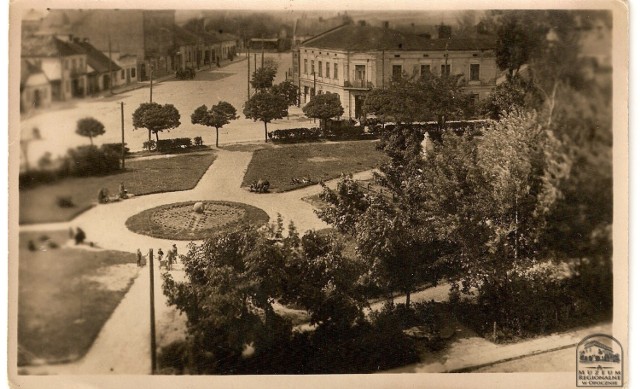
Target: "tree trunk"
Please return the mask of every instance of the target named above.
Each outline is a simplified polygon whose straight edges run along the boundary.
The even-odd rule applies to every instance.
[[[264,128],[265,140],[265,144],[268,140],[267,133],[267,123],[265,120],[264,124]]]
[[[93,145],[92,136],[90,135],[89,134],[90,144],[92,147]]]
[[[406,300],[405,304],[408,309],[410,305],[410,297],[411,293],[412,292],[408,291],[406,293]]]
[[[151,143],[150,145],[151,139],[151,130],[148,130],[148,150],[151,151]]]
[[[218,142],[219,134],[217,126],[216,129],[216,148],[218,148],[219,147]]]
[[[158,146],[159,139],[158,135],[158,131],[155,131],[156,141],[156,149]]]

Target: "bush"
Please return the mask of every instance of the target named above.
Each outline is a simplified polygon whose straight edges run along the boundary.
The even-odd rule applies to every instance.
[[[82,146],[68,151],[70,175],[77,176],[91,176],[104,175],[120,169],[120,155],[112,149],[105,147],[98,148],[94,146]]]
[[[60,178],[60,172],[56,170],[28,170],[30,171],[19,173],[19,189],[25,189],[42,184],[54,182]]]
[[[336,140],[359,139],[370,135],[365,134],[365,126],[356,126],[353,121],[347,120],[343,120],[337,121],[329,120],[327,124],[323,134],[325,138],[334,139]]]
[[[478,333],[489,339],[494,339],[494,322],[496,327],[496,341],[500,342],[511,341],[586,325],[610,319],[612,312],[613,287],[611,264],[610,260],[583,260],[571,269],[571,276],[561,275],[547,267],[523,274],[511,273],[509,282],[504,285],[484,285],[479,289],[477,303],[459,303],[456,308],[457,315]]]
[[[57,205],[61,208],[71,208],[75,206],[75,205],[72,200],[71,196],[58,196],[56,200]]]
[[[151,141],[147,141],[143,142],[143,149],[150,151],[156,149],[156,141],[154,140],[149,140]]]
[[[319,141],[323,132],[318,128],[294,128],[292,129],[281,129],[272,131],[268,133],[269,138],[274,142],[289,143],[304,142],[308,142]]]
[[[157,143],[157,151],[162,152],[168,152],[180,150],[193,146],[191,138],[174,138],[170,139],[159,140]]]
[[[161,349],[158,358],[158,364],[161,371],[179,374],[183,373],[187,364],[187,344],[183,341],[175,341]]]
[[[107,143],[109,144],[104,144],[100,147],[111,152],[117,153],[118,155],[122,155],[122,143]],[[125,142],[124,152],[126,156],[130,153],[130,149],[127,147]]]
[[[194,141],[195,146],[202,146],[203,144],[203,140],[201,136],[196,136],[198,137],[194,137],[193,141]]]

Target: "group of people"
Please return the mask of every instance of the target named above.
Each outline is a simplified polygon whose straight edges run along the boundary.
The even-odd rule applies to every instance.
[[[160,269],[164,266],[168,270],[172,270],[172,266],[177,263],[178,257],[178,252],[177,245],[173,244],[167,255],[165,260],[164,256],[165,254],[161,247],[157,251],[158,265]],[[137,249],[137,264],[140,268],[146,265],[146,259],[149,258],[153,258],[153,249],[149,249],[149,252],[147,258],[144,257],[140,249]]]

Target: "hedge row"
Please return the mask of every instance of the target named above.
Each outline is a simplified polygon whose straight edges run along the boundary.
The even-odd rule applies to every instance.
[[[279,143],[313,142],[323,140],[354,140],[377,139],[377,134],[366,131],[365,126],[345,125],[330,127],[326,129],[318,128],[304,128],[282,129],[272,131],[268,133],[269,138],[274,142]]]
[[[121,168],[122,144],[104,144],[98,148],[97,146],[81,146],[74,149],[69,149],[66,156],[62,157],[54,166],[46,169],[31,170],[20,173],[19,178],[19,188],[23,189],[35,186],[40,184],[53,182],[63,178],[72,176],[79,177],[106,175]],[[129,149],[125,147],[125,153],[129,153]]]
[[[163,139],[156,142],[155,140],[147,141],[143,142],[143,149],[151,151],[152,150],[163,152],[168,152],[185,149],[194,146],[202,146],[203,144],[202,137],[198,136],[192,139],[190,138],[181,138]]]

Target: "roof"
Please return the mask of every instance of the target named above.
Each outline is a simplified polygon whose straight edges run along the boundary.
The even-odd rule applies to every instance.
[[[331,18],[305,18],[307,17],[298,18],[295,22],[293,34],[296,36],[314,36],[348,23],[350,19],[345,15],[343,16],[338,16]]]
[[[482,50],[495,49],[495,40],[489,39],[458,38],[440,39],[431,39],[386,28],[369,26],[355,25],[349,24],[326,32],[303,42],[300,46],[326,49],[358,51],[400,50],[407,51]]]
[[[85,54],[83,49],[76,44],[60,40],[54,36],[49,35],[47,36],[31,36],[23,38],[21,44],[21,57],[53,57],[77,55]]]
[[[174,32],[175,42],[177,46],[181,46],[194,45],[198,43],[199,37],[195,34],[175,24],[174,28]]]
[[[98,50],[88,42],[73,42],[82,48],[87,55],[87,64],[92,68],[98,73],[109,73],[109,64],[111,61],[111,71],[121,70],[121,67],[118,65],[106,55],[102,52]]]

